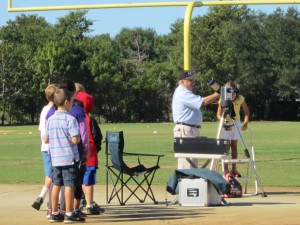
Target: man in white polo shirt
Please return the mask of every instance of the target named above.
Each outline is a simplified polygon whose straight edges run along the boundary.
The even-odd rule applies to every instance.
[[[218,99],[220,95],[215,92],[214,94],[204,97],[202,97],[193,93],[192,90],[195,84],[195,76],[193,72],[189,70],[183,70],[179,75],[179,84],[174,93],[172,101],[172,106],[173,120],[175,124],[174,130],[174,137],[195,137],[200,136],[200,131],[202,120],[202,114],[200,108],[202,105],[206,105],[211,103]],[[186,169],[193,168],[193,165],[197,167],[198,165],[198,159],[190,158],[190,161],[193,163],[188,162],[186,158],[178,158],[178,165],[177,169]]]

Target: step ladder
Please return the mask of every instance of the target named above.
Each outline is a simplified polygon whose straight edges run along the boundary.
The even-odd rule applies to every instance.
[[[250,160],[252,160],[253,166],[255,170],[256,168],[256,166],[254,152],[254,147],[252,146],[251,145],[250,158],[236,159],[223,159],[221,160],[222,166],[222,171],[225,176],[225,164],[228,163],[229,165],[233,163],[244,165],[246,166],[246,174],[242,175],[242,177],[237,177],[235,178],[239,181],[241,180],[245,181],[244,189],[244,193],[242,194],[246,195],[253,196],[258,194],[258,185],[257,178],[254,176],[253,171],[252,165]],[[254,181],[254,192],[252,193],[248,193],[248,188],[249,180],[250,180],[253,179]]]
[[[245,191],[245,195],[247,195],[248,189],[248,182],[250,178],[250,172],[252,172],[254,177],[255,183],[255,191],[252,195],[257,195],[258,191],[258,185],[260,189],[262,198],[263,197],[267,197],[267,195],[264,189],[258,173],[256,168],[256,164],[254,154],[254,149],[252,139],[252,131],[248,128],[246,129],[250,131],[251,135],[251,154],[249,151],[246,145],[242,135],[240,129],[237,129],[237,126],[235,121],[232,117],[232,121],[239,135],[240,141],[241,141],[243,146],[246,159],[234,159],[236,164],[247,164],[247,171],[245,176],[237,179],[244,179],[246,180]],[[222,118],[220,122],[217,137],[218,140],[221,136],[222,131],[224,131],[224,116],[225,111],[224,110]],[[233,163],[233,159],[223,159],[221,160],[222,164],[222,169],[223,175],[225,171],[224,166],[225,163]],[[211,168],[214,166],[214,160],[212,160],[211,164]],[[217,168],[219,165],[219,160],[215,165]]]

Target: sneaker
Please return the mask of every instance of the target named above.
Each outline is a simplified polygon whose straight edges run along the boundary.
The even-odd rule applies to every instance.
[[[100,213],[104,213],[105,211],[106,210],[102,208],[95,202],[93,202],[93,205],[96,209],[97,207],[97,209]]]
[[[99,213],[105,213],[105,209],[100,207],[100,206],[96,209],[98,209]]]
[[[87,214],[83,213],[81,209],[74,209],[74,213],[81,217],[87,217]]]
[[[86,214],[89,215],[99,215],[100,213],[101,212],[97,209],[99,208],[97,208],[93,205],[92,207],[87,207],[86,210]]]
[[[68,223],[79,222],[85,222],[85,218],[80,217],[78,214],[74,213],[73,212],[71,216],[69,216],[66,214],[65,213],[64,219],[64,223]]]
[[[49,222],[60,222],[64,221],[64,219],[63,215],[59,213],[60,214],[55,215],[51,214],[49,220]]]
[[[232,175],[235,177],[241,177],[241,175],[236,169],[235,171],[231,171]]]
[[[42,197],[38,197],[34,202],[32,205],[32,207],[36,209],[37,210],[39,210],[41,206],[43,203],[43,198]]]

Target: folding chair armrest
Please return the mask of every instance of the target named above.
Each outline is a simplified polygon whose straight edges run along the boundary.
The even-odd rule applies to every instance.
[[[160,156],[161,157],[165,156],[161,154],[147,154],[135,153],[131,153],[123,152],[123,155],[126,156],[137,156],[137,161],[138,159],[139,164],[141,164],[140,157],[140,156],[153,157],[157,157],[156,160],[157,158],[156,162],[156,165],[158,165],[160,160]]]
[[[159,154],[148,154],[134,153],[123,152],[123,155],[130,156],[153,156],[151,157],[155,156],[159,157],[163,157],[165,155]]]

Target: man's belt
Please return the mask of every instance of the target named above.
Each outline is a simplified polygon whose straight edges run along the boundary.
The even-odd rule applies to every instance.
[[[200,125],[196,125],[184,123],[177,122],[179,123],[175,123],[177,124],[184,125],[196,128],[201,128],[201,126]]]

